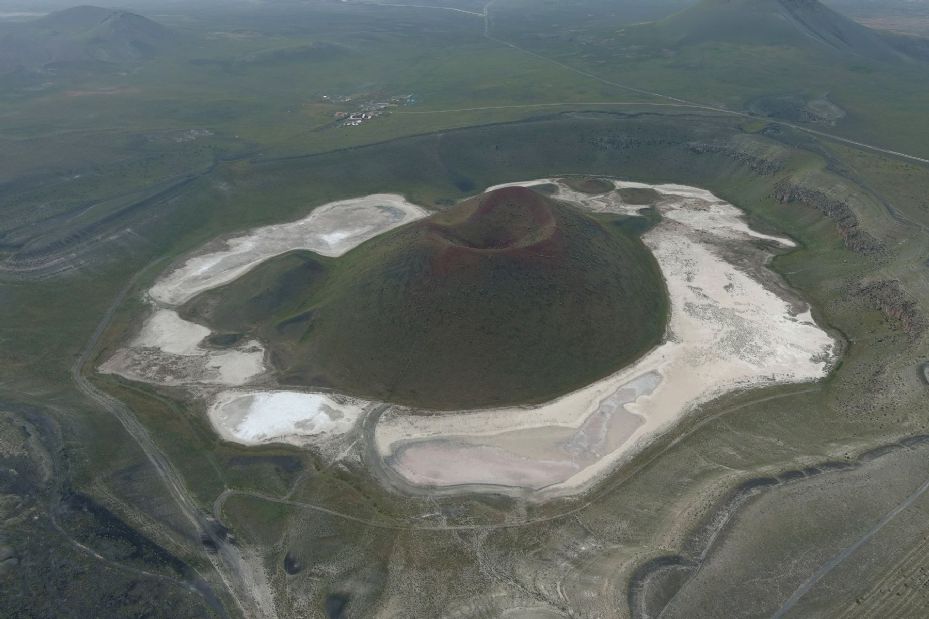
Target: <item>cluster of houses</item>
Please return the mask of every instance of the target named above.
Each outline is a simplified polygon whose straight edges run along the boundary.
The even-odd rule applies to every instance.
[[[358,112],[354,113],[340,112],[336,112],[334,117],[338,120],[342,120],[341,126],[357,126],[380,115],[380,112]]]
[[[353,112],[347,112],[341,111],[334,114],[335,118],[340,121],[340,126],[358,126],[377,117],[388,113],[389,108],[404,105],[411,105],[417,103],[413,94],[405,95],[395,96],[385,101],[367,101],[359,105],[359,111]],[[342,97],[338,101],[350,102],[352,98]]]

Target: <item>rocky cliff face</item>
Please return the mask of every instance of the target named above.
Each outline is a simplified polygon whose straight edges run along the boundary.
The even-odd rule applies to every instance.
[[[798,202],[806,204],[815,208],[834,221],[839,232],[843,238],[846,247],[855,252],[865,254],[879,254],[885,251],[883,244],[867,232],[861,229],[857,217],[847,203],[833,198],[821,191],[801,186],[785,180],[778,183],[773,192],[773,197],[781,203],[793,203]]]
[[[893,323],[910,336],[914,338],[921,336],[926,330],[929,325],[925,317],[919,310],[917,303],[909,297],[898,280],[880,280],[862,283],[853,292],[861,297],[871,306],[879,310]]]
[[[697,142],[691,142],[687,146],[690,151],[697,154],[702,154],[709,153],[718,154],[733,160],[748,167],[757,174],[765,176],[773,174],[777,172],[783,167],[781,162],[779,161],[758,156],[724,144],[717,144]]]

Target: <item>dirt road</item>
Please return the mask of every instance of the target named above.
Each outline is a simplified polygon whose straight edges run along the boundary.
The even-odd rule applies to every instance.
[[[243,616],[271,618],[277,617],[272,596],[263,571],[260,566],[248,561],[238,547],[225,539],[212,517],[197,506],[184,481],[165,454],[155,443],[146,429],[131,410],[126,405],[96,388],[85,376],[84,368],[92,358],[98,342],[110,323],[115,313],[141,274],[162,260],[157,260],[135,275],[118,294],[100,321],[96,329],[72,367],[71,373],[74,383],[84,395],[116,418],[142,450],[169,491],[181,513],[187,518],[201,539],[209,540],[216,549],[215,553],[204,552]]]

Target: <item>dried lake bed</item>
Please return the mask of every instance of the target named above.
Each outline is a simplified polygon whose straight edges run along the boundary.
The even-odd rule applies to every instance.
[[[210,329],[181,318],[175,309],[202,292],[229,283],[264,261],[289,251],[306,250],[330,257],[339,256],[367,240],[396,227],[427,216],[429,212],[395,194],[375,194],[331,203],[315,208],[308,216],[292,222],[261,227],[230,238],[213,242],[190,256],[183,264],[160,277],[148,292],[147,298],[153,309],[137,335],[129,344],[101,366],[101,372],[116,374],[132,380],[174,386],[241,385],[259,378],[266,372],[265,349],[257,340],[249,340],[221,349],[204,345]]]
[[[210,329],[181,319],[173,309],[205,290],[228,283],[270,257],[300,248],[335,257],[380,233],[428,215],[427,211],[393,194],[380,194],[323,205],[298,222],[265,227],[206,247],[157,280],[149,292],[153,310],[134,339],[99,368],[103,371],[155,384],[186,387],[206,401],[209,419],[222,439],[247,445],[278,442],[324,449],[353,437],[364,443],[361,449],[392,485],[409,490],[468,491],[478,489],[512,490],[540,497],[577,493],[636,453],[700,405],[728,392],[764,385],[814,381],[825,376],[835,361],[836,341],[815,323],[809,308],[766,267],[773,247],[789,249],[793,241],[751,230],[740,210],[704,190],[678,185],[652,185],[614,181],[615,190],[593,195],[575,191],[560,179],[541,179],[513,184],[526,186],[547,185],[554,197],[596,212],[636,214],[643,206],[624,202],[622,190],[652,190],[662,221],[642,236],[662,270],[671,303],[671,315],[664,341],[633,364],[593,384],[541,405],[500,409],[433,413],[341,395],[276,389],[262,343],[251,339],[222,350],[206,344]]]

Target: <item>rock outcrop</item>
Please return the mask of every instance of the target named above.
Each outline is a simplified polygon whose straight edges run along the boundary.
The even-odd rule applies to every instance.
[[[914,338],[921,336],[929,325],[925,317],[920,311],[918,305],[904,290],[898,280],[880,280],[862,283],[854,292],[867,302],[871,306],[881,311],[887,319],[897,326],[904,332]]]
[[[691,142],[686,146],[690,151],[696,154],[704,154],[708,153],[720,155],[744,165],[757,174],[764,176],[768,176],[776,173],[782,168],[782,163],[779,161],[758,156],[738,149],[728,145],[697,142]]]
[[[821,191],[809,188],[787,181],[781,181],[775,186],[773,197],[778,201],[785,204],[798,202],[806,204],[815,208],[834,221],[839,232],[842,237],[847,248],[860,254],[879,254],[885,251],[883,244],[867,232],[861,229],[858,218],[846,202],[833,198]]]

